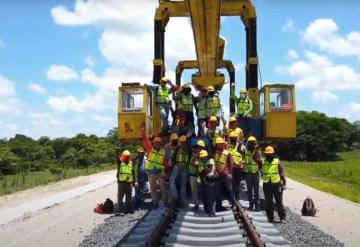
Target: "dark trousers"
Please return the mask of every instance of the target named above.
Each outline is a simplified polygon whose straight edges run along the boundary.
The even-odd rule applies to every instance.
[[[149,190],[147,182],[148,181],[147,174],[145,170],[140,170],[138,173],[138,187],[136,188],[135,195],[135,199],[137,203],[139,203],[143,202],[146,198],[146,197],[149,192]]]
[[[186,118],[185,125],[188,126],[195,126],[194,119],[194,113],[192,112],[185,112]]]
[[[233,175],[232,180],[233,187],[235,198],[235,200],[240,200],[241,185],[242,173],[240,169],[234,168],[232,174]]]
[[[259,172],[255,173],[247,173],[246,172],[245,177],[247,188],[248,197],[250,205],[250,206],[255,205],[259,203],[259,181],[260,177]]]
[[[278,215],[281,221],[283,219],[286,217],[282,199],[282,188],[280,183],[276,183],[274,184],[270,182],[268,183],[263,183],[263,189],[265,197],[265,209],[267,216],[269,220],[273,221],[274,217],[273,197],[275,199]]]
[[[131,203],[132,187],[132,183],[130,182],[118,182],[118,200],[119,210],[120,212],[125,211],[125,212],[131,210],[131,206],[130,201]],[[123,200],[125,196],[125,210]]]
[[[248,137],[251,133],[251,125],[250,123],[251,119],[246,117],[243,117],[239,115],[237,115],[237,119],[239,127],[242,129],[244,136],[244,137]]]
[[[215,183],[213,183],[203,182],[201,185],[201,195],[204,206],[204,210],[206,214],[213,215],[215,215]]]
[[[228,199],[228,200],[231,205],[234,205],[235,202],[233,189],[232,186],[232,180],[231,176],[223,174],[220,174],[215,184],[216,188],[216,203],[218,207],[221,205],[222,198],[223,194],[223,189],[224,187],[227,193]]]

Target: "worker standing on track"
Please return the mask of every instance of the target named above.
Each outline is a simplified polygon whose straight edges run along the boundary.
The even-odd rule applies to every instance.
[[[218,94],[215,93],[215,90],[213,86],[209,86],[208,89],[207,104],[206,102],[207,110],[206,109],[207,118],[209,118],[212,116],[215,116],[217,119],[217,125],[219,125],[220,121],[220,119],[224,119],[224,115],[220,99]]]
[[[262,171],[261,169],[263,184],[263,189],[265,197],[265,209],[267,217],[269,222],[273,222],[274,220],[273,198],[275,198],[276,205],[278,214],[281,222],[286,218],[285,211],[283,206],[282,193],[286,188],[286,180],[283,167],[278,158],[273,157],[275,154],[273,146],[267,146],[264,152],[266,157],[262,166]]]
[[[192,200],[194,204],[194,206],[193,211],[197,212],[199,209],[199,200],[198,191],[199,187],[198,180],[199,171],[198,164],[198,159],[199,153],[203,150],[205,150],[205,145],[204,141],[200,140],[199,139],[196,143],[194,153],[193,151],[192,157],[190,161],[189,168],[189,178],[191,190]]]
[[[202,150],[199,154],[199,171],[200,185],[202,197],[202,199],[204,206],[204,212],[211,217],[215,216],[215,193],[216,195],[215,186],[215,182],[217,175],[215,165],[215,161],[211,158],[209,158],[208,153],[206,150]]]
[[[198,114],[198,110],[195,98],[193,94],[191,92],[191,88],[189,84],[184,84],[182,87],[181,93],[178,93],[172,98],[185,108],[184,109],[186,116],[186,120],[185,125],[189,126],[195,126],[194,121],[194,107],[197,115]]]
[[[197,117],[198,133],[199,133],[203,130],[203,123],[205,123],[205,125],[208,121],[207,112],[207,89],[208,88],[205,87],[201,88],[197,101],[198,101],[198,112]]]
[[[148,184],[147,186],[148,178],[145,166],[147,158],[145,154],[145,150],[142,146],[138,146],[137,149],[138,154],[137,155],[134,159],[134,166],[136,170],[138,185],[136,189],[135,196],[135,201],[137,205],[139,205],[145,200],[146,196],[146,195],[149,191]]]
[[[247,191],[249,200],[249,210],[254,210],[255,205],[255,210],[259,210],[259,181],[260,177],[259,172],[259,168],[262,164],[262,160],[261,153],[258,146],[256,138],[252,136],[250,136],[247,141],[247,147],[245,150],[244,159],[245,157],[244,164],[245,178],[247,187]]]
[[[250,134],[251,128],[250,123],[251,113],[253,109],[253,103],[251,99],[249,98],[248,93],[246,89],[241,89],[240,91],[240,95],[239,99],[235,94],[235,90],[229,90],[231,91],[231,95],[230,97],[236,102],[238,123],[243,132],[246,137]],[[231,84],[231,87],[235,87],[235,83]]]
[[[233,189],[232,186],[232,176],[231,172],[233,168],[233,160],[231,155],[225,147],[225,142],[222,137],[217,137],[215,143],[215,151],[214,158],[216,166],[216,170],[219,175],[216,181],[216,211],[222,211],[227,210],[221,205],[222,199],[223,186],[227,192],[229,204],[233,206],[235,202]]]
[[[232,180],[233,188],[235,196],[235,200],[240,200],[241,185],[241,181],[243,177],[242,172],[243,174],[243,161],[242,156],[240,151],[239,153],[239,147],[238,136],[239,136],[237,132],[234,131],[229,134],[229,139],[228,150],[231,155],[233,159]]]
[[[215,142],[218,137],[222,137],[223,135],[221,128],[217,126],[217,121],[218,121],[217,117],[213,116],[209,117],[208,128],[204,127],[204,134],[210,141],[210,143],[208,151],[209,155],[212,156],[214,152],[214,150]]]
[[[169,154],[169,172],[168,170],[170,187],[169,190],[171,199],[176,199],[178,198],[178,194],[176,186],[176,179],[178,175],[178,167],[175,162],[174,160],[179,146],[178,143],[179,138],[177,134],[173,132],[170,136],[170,143],[169,143],[165,145],[165,149],[168,150]]]
[[[145,134],[145,129],[141,128],[143,139],[145,149],[148,155],[148,158],[146,164],[146,169],[148,174],[148,178],[150,186],[151,196],[153,205],[153,209],[158,207],[158,203],[160,199],[157,190],[159,185],[162,196],[162,199],[165,206],[167,206],[168,200],[168,193],[165,180],[166,178],[165,167],[167,167],[169,161],[166,157],[166,151],[162,144],[162,141],[160,137],[155,137],[153,141],[153,146]]]
[[[133,213],[133,210],[131,206],[132,187],[137,187],[137,179],[135,169],[132,163],[131,159],[131,155],[129,151],[128,150],[124,150],[119,158],[121,162],[118,169],[117,176],[119,181],[118,188],[118,198],[119,212],[122,213]],[[125,197],[125,209],[123,203],[124,195]]]

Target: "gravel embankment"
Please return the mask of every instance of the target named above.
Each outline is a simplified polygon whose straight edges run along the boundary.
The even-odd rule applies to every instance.
[[[285,223],[274,223],[275,226],[278,230],[285,238],[291,242],[290,245],[294,247],[324,246],[331,247],[345,246],[345,245],[333,237],[327,234],[321,230],[317,227],[302,219],[301,216],[293,212],[286,208],[287,222]],[[275,217],[278,215],[274,212]],[[275,218],[275,221],[279,220]]]
[[[132,214],[127,214],[123,216],[116,216],[114,215],[106,219],[104,223],[95,228],[90,235],[86,236],[84,240],[78,245],[81,247],[89,247],[93,246],[111,247],[116,245],[129,231],[149,210],[143,209],[141,210],[137,210]]]

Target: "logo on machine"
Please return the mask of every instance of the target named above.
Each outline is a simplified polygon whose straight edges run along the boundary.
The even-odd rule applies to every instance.
[[[124,125],[125,129],[125,133],[131,132],[135,131],[129,126],[131,125],[127,122],[125,122]]]

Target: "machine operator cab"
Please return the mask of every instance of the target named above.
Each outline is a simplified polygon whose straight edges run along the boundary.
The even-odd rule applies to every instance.
[[[140,127],[145,126],[147,135],[158,135],[158,129],[153,126],[160,126],[160,119],[158,111],[154,101],[154,94],[148,89],[146,85],[140,85],[140,83],[123,83],[119,88],[118,115],[118,139],[132,141],[141,140],[141,134]]]
[[[265,85],[260,91],[260,116],[263,120],[263,134],[264,138],[268,139],[272,139],[283,140],[292,139],[296,138],[296,118],[295,89],[294,85],[286,84],[273,84],[269,85]]]

